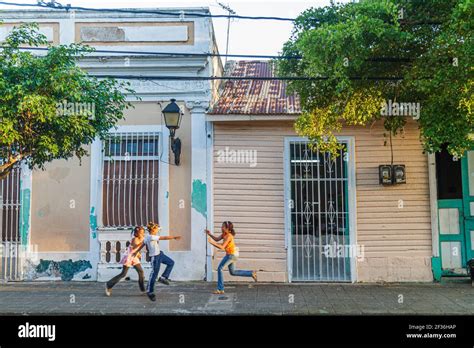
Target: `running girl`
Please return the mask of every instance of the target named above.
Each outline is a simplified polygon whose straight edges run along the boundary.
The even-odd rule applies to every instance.
[[[121,279],[125,277],[130,267],[134,267],[138,274],[138,281],[141,292],[143,293],[145,292],[144,279],[144,273],[140,262],[141,256],[139,251],[143,248],[144,244],[145,229],[141,226],[137,226],[134,230],[132,239],[125,253],[120,262],[123,266],[121,273],[109,280],[106,284],[105,292],[106,296],[110,296],[112,289]]]
[[[223,294],[224,290],[223,269],[228,266],[229,272],[232,276],[251,277],[257,282],[257,271],[235,270],[234,265],[238,259],[238,249],[235,244],[234,238],[235,232],[232,222],[228,221],[223,222],[221,229],[223,233],[218,237],[213,236],[209,230],[204,230],[209,237],[208,238],[209,243],[215,247],[226,252],[226,254],[220,263],[217,270],[218,274],[217,290],[213,294]],[[216,242],[222,240],[224,241],[220,244]]]
[[[156,297],[154,293],[154,288],[157,277],[159,273],[161,262],[167,266],[158,281],[169,286],[169,277],[174,265],[174,261],[160,250],[159,243],[160,240],[179,240],[181,236],[158,236],[158,232],[160,229],[159,225],[152,222],[150,222],[147,226],[149,234],[145,237],[145,241],[151,260],[152,269],[147,287],[147,295],[151,301],[156,301]]]

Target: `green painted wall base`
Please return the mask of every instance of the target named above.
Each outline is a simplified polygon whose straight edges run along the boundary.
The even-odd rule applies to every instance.
[[[432,263],[432,270],[435,281],[440,281],[442,276],[441,259],[440,257],[432,257],[431,261]]]

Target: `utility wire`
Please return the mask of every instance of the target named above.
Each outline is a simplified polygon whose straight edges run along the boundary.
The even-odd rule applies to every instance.
[[[35,4],[23,4],[1,1],[0,4],[13,6],[30,7],[50,8],[51,9],[68,11],[73,10],[101,12],[133,13],[136,14],[156,14],[160,15],[173,16],[178,18],[187,17],[194,18],[192,17],[207,18],[228,18],[252,20],[263,20],[286,21],[294,22],[296,18],[257,16],[246,16],[229,14],[227,15],[214,15],[207,13],[196,13],[183,11],[175,12],[159,10],[129,9],[105,8],[91,8],[67,5],[63,5],[54,1],[48,3],[41,1]]]
[[[185,57],[218,57],[241,58],[269,59],[284,60],[301,60],[302,56],[297,55],[289,56],[262,55],[244,54],[230,54],[208,53],[194,53],[172,52],[162,52],[140,51],[118,50],[107,50],[95,49],[92,51],[85,49],[77,49],[78,52],[98,53],[117,54],[142,55],[172,57],[176,56]],[[396,62],[403,62],[408,63],[414,61],[414,58],[384,57],[367,58],[366,61],[371,62],[389,63]],[[20,50],[45,51],[51,50],[50,48],[44,47],[19,47]],[[0,49],[13,48],[10,46],[0,45]]]
[[[172,57],[172,56],[195,57],[219,57],[242,58],[251,58],[274,59],[301,59],[301,56],[285,56],[263,55],[230,54],[208,53],[194,53],[172,52],[156,52],[144,51],[110,50],[105,50],[95,49],[91,52],[90,50],[84,49],[77,49],[78,52],[100,53],[115,54],[145,55],[167,56]],[[19,47],[20,50],[47,51],[51,48],[43,47]],[[1,49],[7,48],[11,48],[11,46],[0,46]]]
[[[230,17],[228,18],[227,29],[226,46],[226,50],[225,54],[228,55],[229,49],[230,35],[230,31],[231,19]],[[234,15],[237,13],[232,9],[231,9],[229,5],[226,5],[218,2],[218,5],[225,10],[227,10],[229,15]],[[225,57],[224,66],[227,64],[227,56]]]
[[[200,81],[221,80],[242,81],[240,80],[270,81],[274,80],[281,81],[322,81],[331,79],[323,76],[319,77],[266,77],[244,76],[154,76],[132,75],[121,75],[99,74],[95,75],[91,74],[92,77],[101,78],[110,78],[128,80],[152,80],[177,81],[181,80],[188,81]],[[403,79],[403,77],[363,77],[356,76],[348,78],[352,80],[386,81],[398,81]]]
[[[12,6],[49,8],[50,9],[68,11],[73,10],[99,12],[112,12],[123,13],[146,14],[155,14],[169,16],[173,16],[182,19],[186,16],[190,18],[196,17],[201,18],[215,18],[257,20],[267,20],[282,21],[295,22],[297,18],[293,18],[270,16],[245,16],[233,14],[221,15],[213,15],[209,13],[195,13],[183,11],[175,12],[160,10],[129,9],[107,8],[91,8],[76,6],[71,6],[70,4],[64,5],[53,0],[47,3],[41,0],[40,0],[35,4],[25,4],[2,1],[0,1],[0,4]],[[402,19],[399,23],[407,25],[441,25],[443,22],[428,19],[419,21],[411,21]]]

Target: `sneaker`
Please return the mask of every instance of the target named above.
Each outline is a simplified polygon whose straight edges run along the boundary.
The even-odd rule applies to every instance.
[[[258,281],[257,276],[257,271],[253,271],[252,276],[253,279],[256,283]]]
[[[111,295],[112,289],[109,289],[106,284],[105,288],[105,292],[106,296],[110,297]]]
[[[156,301],[156,297],[154,293],[147,293],[148,298],[152,301],[154,302]]]
[[[224,290],[216,290],[212,293],[215,294],[219,294],[217,295],[224,294]]]
[[[169,279],[161,277],[158,279],[159,282],[166,285],[170,285],[170,283]]]

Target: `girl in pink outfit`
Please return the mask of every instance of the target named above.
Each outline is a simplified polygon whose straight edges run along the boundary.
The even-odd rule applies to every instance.
[[[137,226],[134,230],[132,239],[125,253],[120,262],[123,266],[121,273],[111,279],[106,283],[105,294],[110,297],[112,288],[123,278],[125,277],[130,267],[134,267],[137,272],[139,277],[138,281],[141,292],[145,294],[144,278],[144,274],[143,270],[141,266],[141,259],[140,250],[143,248],[144,244],[145,229],[141,226]]]

